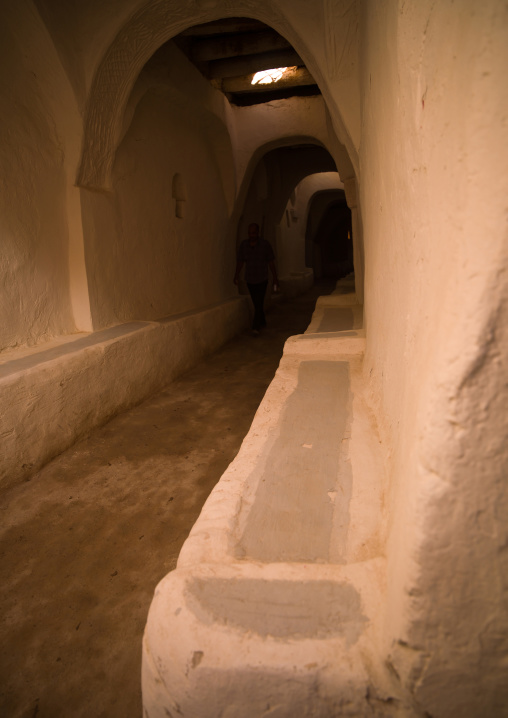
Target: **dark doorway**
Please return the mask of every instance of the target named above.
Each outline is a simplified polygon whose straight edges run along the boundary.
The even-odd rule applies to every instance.
[[[346,202],[344,190],[335,190],[316,194],[312,199],[308,217],[306,236],[306,263],[314,269],[315,278],[325,277],[337,280],[349,274],[354,271],[353,258],[352,227],[351,212]]]

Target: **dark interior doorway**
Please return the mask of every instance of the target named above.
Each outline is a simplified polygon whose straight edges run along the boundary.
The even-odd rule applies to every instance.
[[[316,278],[326,277],[337,280],[349,274],[354,271],[353,258],[352,225],[351,212],[346,202],[344,190],[333,190],[316,194],[311,201],[308,215],[306,235],[306,265],[312,267]]]

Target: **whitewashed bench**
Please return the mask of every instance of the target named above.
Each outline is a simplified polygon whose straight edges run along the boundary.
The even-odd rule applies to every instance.
[[[320,299],[307,333],[288,340],[278,371],[261,404],[240,451],[211,494],[182,549],[177,568],[158,584],[149,615],[143,643],[143,698],[145,718],[179,716],[245,718],[265,716],[372,716],[369,696],[380,696],[389,703],[391,678],[379,657],[379,632],[384,576],[382,504],[385,485],[375,421],[363,398],[362,362],[364,349],[361,310],[353,294],[338,293]]]

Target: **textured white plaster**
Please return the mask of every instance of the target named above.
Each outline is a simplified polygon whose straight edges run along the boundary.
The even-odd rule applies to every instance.
[[[82,191],[82,202],[84,207],[88,270],[93,280],[90,291],[95,329],[131,319],[149,319],[190,310],[231,297],[234,291],[231,279],[234,265],[234,246],[227,247],[228,200],[215,152],[222,149],[220,162],[227,173],[228,163],[232,168],[231,147],[227,148],[227,130],[218,117],[208,109],[209,96],[217,94],[181,54],[175,51],[167,53],[148,67],[139,82],[144,92],[138,100],[130,125],[118,150],[113,170],[113,191],[107,194]],[[173,196],[173,179],[176,174],[185,186],[185,204],[176,214]]]
[[[493,1],[482,4],[466,1],[458,7],[450,2],[387,3],[365,6],[364,67],[364,137],[362,142],[360,192],[366,243],[365,303],[367,338],[365,371],[371,376],[370,401],[378,416],[392,486],[390,494],[389,589],[386,650],[407,689],[413,693],[421,709],[436,717],[496,715],[505,713],[508,696],[503,658],[508,633],[506,549],[508,514],[506,489],[506,287],[508,190],[506,126],[508,87],[504,77],[508,59],[508,14],[506,3]]]
[[[29,2],[21,2],[14,6],[0,24],[1,77],[0,88],[3,111],[0,116],[0,271],[2,278],[2,290],[0,298],[0,351],[17,346],[31,345],[75,329],[69,293],[69,241],[66,211],[66,185],[65,128],[58,115],[63,107],[73,118],[75,110],[72,96],[50,39],[40,19]]]

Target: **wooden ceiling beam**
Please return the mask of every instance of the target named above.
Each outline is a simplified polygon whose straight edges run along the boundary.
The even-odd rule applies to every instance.
[[[267,31],[235,35],[230,37],[224,36],[213,37],[206,39],[194,39],[190,50],[192,61],[197,62],[207,62],[226,58],[256,54],[291,48],[290,43],[272,29]]]
[[[253,74],[239,77],[226,78],[222,81],[221,86],[222,91],[226,93],[251,93],[268,92],[272,90],[309,85],[316,85],[315,80],[306,68],[297,68],[294,70],[288,70],[279,81],[267,84],[251,84]]]
[[[191,27],[180,33],[181,36],[204,37],[226,34],[235,34],[242,33],[257,32],[269,29],[268,26],[260,21],[246,18],[233,18],[215,21]]]
[[[289,49],[231,58],[209,62],[206,72],[208,78],[212,79],[236,77],[274,68],[300,66],[304,64],[299,55],[292,49]]]
[[[233,104],[239,106],[250,106],[258,104],[267,103],[283,99],[288,99],[298,97],[305,97],[321,95],[318,85],[307,85],[273,90],[264,92],[255,92],[231,93],[227,95],[229,101]]]

